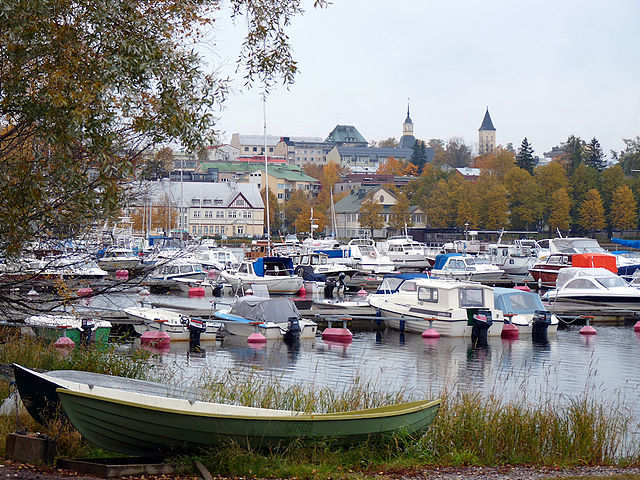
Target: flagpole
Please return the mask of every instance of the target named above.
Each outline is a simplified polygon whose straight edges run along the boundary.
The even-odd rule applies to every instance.
[[[266,96],[263,95],[263,108],[264,142],[264,149],[265,171],[265,179],[264,183],[265,187],[266,209],[267,239],[268,243],[267,248],[267,253],[270,254],[271,245],[270,242],[271,237],[270,234],[270,211],[269,204],[268,167],[267,144],[267,135],[266,112]]]

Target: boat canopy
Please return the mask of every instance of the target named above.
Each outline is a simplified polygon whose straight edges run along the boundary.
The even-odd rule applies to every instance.
[[[381,284],[375,294],[389,294],[397,292],[401,284],[408,280],[419,278],[430,278],[429,274],[421,273],[404,273],[398,274],[385,275],[382,280]]]
[[[256,275],[261,276],[265,276],[265,269],[269,274],[291,275],[294,271],[294,267],[292,259],[288,257],[260,257],[253,262],[253,269]]]
[[[501,310],[506,314],[520,314],[535,313],[536,310],[545,310],[539,295],[536,293],[510,288],[494,287],[494,296],[495,308]]]
[[[576,278],[583,277],[593,278],[597,277],[601,278],[606,277],[614,277],[623,280],[618,275],[605,268],[599,268],[567,267],[559,270],[556,285],[557,289],[559,290],[572,280]]]
[[[294,302],[288,298],[266,298],[247,296],[238,299],[233,305],[229,313],[249,320],[263,323],[269,321],[277,323],[283,322],[292,317],[302,318]]]
[[[617,238],[611,238],[611,242],[614,243],[625,246],[626,247],[640,249],[640,240],[629,240]]]
[[[449,258],[452,257],[463,256],[463,254],[461,253],[449,253],[445,254],[437,254],[433,268],[433,269],[437,270],[441,270],[444,266]]]
[[[615,256],[611,254],[593,253],[582,253],[572,255],[572,267],[600,267],[605,268],[610,271],[617,274],[618,270]]]

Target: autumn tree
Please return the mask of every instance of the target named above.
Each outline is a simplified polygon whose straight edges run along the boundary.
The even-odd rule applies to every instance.
[[[470,147],[466,145],[463,139],[458,137],[452,137],[447,143],[445,149],[439,152],[437,150],[433,160],[434,165],[445,165],[453,168],[464,167],[469,167],[471,163],[471,151]]]
[[[549,217],[554,205],[553,193],[558,190],[563,189],[567,190],[568,186],[568,180],[565,168],[560,162],[552,161],[549,164],[537,167],[534,172],[534,178],[538,184],[539,200],[541,211],[541,226],[549,223]]]
[[[394,175],[401,176],[407,167],[405,162],[394,157],[389,157],[387,161],[382,164],[378,167],[377,173],[382,174],[389,174]],[[416,166],[412,164],[414,167]]]
[[[520,147],[515,157],[516,162],[517,166],[533,175],[535,164],[535,160],[533,156],[533,149],[529,143],[527,138],[525,137],[522,142]]]
[[[632,139],[622,139],[626,146],[619,154],[619,164],[623,169],[626,175],[631,175],[636,170],[640,170],[640,136],[637,136]]]
[[[443,228],[455,226],[456,218],[456,202],[458,190],[457,186],[453,180],[450,181],[442,177],[435,185],[428,196],[424,198],[422,206],[426,216],[428,226],[432,228]]]
[[[304,190],[298,189],[292,192],[290,197],[285,203],[283,207],[285,227],[291,227],[295,225],[297,229],[297,225],[296,218],[304,211],[308,211],[310,207],[310,202]],[[304,232],[309,230],[300,230]]]
[[[609,214],[609,219],[611,226],[614,230],[623,231],[637,228],[638,220],[638,205],[629,186],[623,185],[614,191],[612,198],[611,206]]]
[[[507,191],[507,196],[509,207],[509,214],[511,227],[515,229],[523,229],[527,230],[539,220],[540,214],[540,207],[538,191],[538,185],[532,175],[522,168],[517,167],[510,170],[506,175],[503,183]]]
[[[551,193],[551,204],[548,217],[548,224],[550,232],[561,231],[565,231],[569,230],[571,220],[570,216],[571,200],[567,192],[566,188],[560,188]]]
[[[418,171],[417,167],[413,164],[412,163],[408,163],[405,168],[402,172],[401,175],[406,176],[416,176],[418,175]]]
[[[592,189],[598,189],[600,178],[596,169],[581,162],[574,170],[569,179],[570,192],[572,197],[572,215],[575,219],[579,219],[579,210],[588,191]]]
[[[280,229],[280,206],[278,203],[277,197],[269,187],[269,200],[268,204],[269,210],[269,229],[270,227],[272,238],[274,233]],[[267,202],[265,192],[265,188],[261,188],[261,195],[265,208],[265,213],[267,209]],[[265,234],[266,232],[266,224],[265,222]],[[267,218],[265,214],[265,219]]]
[[[401,193],[397,196],[395,205],[391,206],[390,211],[391,215],[388,224],[388,228],[392,230],[401,231],[405,229],[405,227],[412,227],[413,223],[411,219],[411,215],[410,210],[411,206],[408,197],[403,193]]]
[[[364,200],[361,205],[359,222],[361,227],[364,228],[370,229],[372,239],[374,234],[374,230],[378,230],[384,228],[384,220],[382,216],[382,212],[383,206],[373,198],[369,197]]]
[[[390,148],[394,148],[398,146],[398,142],[394,137],[390,137],[386,139],[379,141],[377,144],[378,147],[383,148],[387,147]]]
[[[0,208],[0,254],[18,254],[25,244],[33,240],[82,234],[95,224],[119,215],[124,200],[123,189],[141,162],[141,154],[158,144],[174,142],[193,152],[212,141],[215,112],[226,95],[227,83],[214,75],[193,46],[203,43],[219,4],[210,0],[176,2],[172,0],[109,2],[98,0],[3,0],[0,14],[0,185],[6,197]],[[293,17],[302,11],[299,1],[278,2],[278,8],[264,0],[233,0],[230,4],[232,17],[247,16],[248,31],[239,56],[238,70],[249,86],[257,82],[267,92],[275,81],[292,82],[297,70],[286,31]]]
[[[478,186],[480,207],[480,215],[481,225],[487,229],[502,229],[508,226],[508,203],[506,190],[496,177],[489,175],[482,175],[478,182]]]
[[[594,188],[587,191],[585,195],[579,210],[578,225],[585,231],[589,231],[593,237],[595,231],[603,229],[606,225],[604,209],[600,195],[597,189]]]
[[[312,205],[306,203],[302,208],[295,219],[294,223],[297,232],[306,232],[311,233],[311,220],[313,215],[314,234],[322,231],[326,228],[328,220],[327,214],[321,210],[312,209]]]
[[[481,169],[484,173],[494,175],[497,179],[501,181],[509,171],[516,167],[514,156],[512,153],[500,147],[498,147],[491,152],[479,158],[476,164],[477,168]]]

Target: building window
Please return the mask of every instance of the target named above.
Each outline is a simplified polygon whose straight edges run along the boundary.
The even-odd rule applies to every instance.
[[[200,218],[200,210],[194,210],[193,213],[193,218]]]
[[[277,196],[278,199],[284,199],[284,194],[282,193],[278,193]]]
[[[205,210],[204,215],[205,218],[212,218],[213,216],[213,212],[210,210]]]
[[[285,188],[285,184],[281,183],[278,183],[278,189],[283,189]]]
[[[224,211],[222,210],[217,210],[216,213],[216,218],[224,218]]]
[[[204,235],[208,235],[209,231],[209,227],[208,226],[204,226],[203,229],[203,233]]]
[[[234,210],[230,210],[228,216],[228,218],[236,218],[237,216],[237,212]]]
[[[192,201],[192,205],[200,205],[200,199],[196,198],[193,198]]]
[[[244,233],[244,229],[243,226],[237,226],[236,229],[236,233],[240,235],[241,235]]]
[[[252,212],[247,210],[246,209],[243,213],[243,217],[246,219],[251,219],[252,217]]]
[[[192,234],[195,235],[197,234],[197,226],[193,225],[195,226],[192,226]]]
[[[269,147],[269,152],[273,152],[274,148],[273,150],[273,147]]]
[[[253,152],[257,152],[257,147],[253,147]]]

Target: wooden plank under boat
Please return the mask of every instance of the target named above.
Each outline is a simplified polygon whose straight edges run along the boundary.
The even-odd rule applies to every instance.
[[[131,455],[146,455],[167,452],[182,452],[219,445],[222,440],[231,438],[259,447],[277,446],[298,439],[312,440],[333,439],[343,442],[352,442],[402,432],[413,434],[421,432],[431,425],[440,405],[440,400],[411,402],[349,412],[310,414],[292,411],[258,408],[163,397],[115,390],[109,388],[85,386],[81,388],[57,389],[64,410],[73,425],[87,440],[104,449]]]

